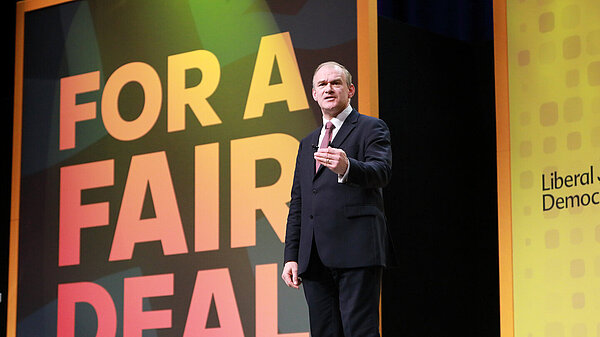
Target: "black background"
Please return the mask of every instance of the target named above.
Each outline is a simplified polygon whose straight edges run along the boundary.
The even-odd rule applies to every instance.
[[[492,20],[491,0],[474,5],[465,1],[454,1],[450,4],[440,1],[407,1],[403,2],[381,1],[379,11],[379,81],[380,117],[390,126],[394,154],[392,184],[386,190],[386,211],[399,265],[384,272],[382,312],[383,336],[499,336],[498,248],[497,241],[497,209]]]
[[[384,272],[383,291],[383,336],[499,336],[499,322],[495,132],[492,16],[492,0],[378,0],[380,117],[389,124],[393,141],[394,163],[392,184],[386,190],[387,215],[396,250],[397,264]],[[3,225],[1,230],[0,307],[0,335],[6,331],[6,315],[11,171],[15,25],[15,1],[2,1],[4,52],[0,101],[4,117],[2,137],[4,181]]]

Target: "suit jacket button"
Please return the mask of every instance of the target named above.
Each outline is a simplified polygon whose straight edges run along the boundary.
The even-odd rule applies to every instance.
[[[316,188],[315,190],[314,188],[312,191],[313,194],[316,194],[317,192]]]
[[[308,216],[311,218],[309,219],[313,219],[313,215]]]

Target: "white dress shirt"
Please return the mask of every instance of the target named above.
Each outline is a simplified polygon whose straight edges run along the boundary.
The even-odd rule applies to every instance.
[[[321,144],[325,134],[325,126],[327,122],[331,121],[334,126],[331,136],[331,140],[332,142],[342,125],[346,119],[352,111],[352,108],[349,104],[345,109],[336,116],[329,120],[323,117],[323,125],[321,129],[320,135],[318,144]],[[350,164],[348,160],[347,164],[348,164],[346,171],[343,175],[338,175],[338,182],[342,183],[346,182],[348,173],[349,172]]]

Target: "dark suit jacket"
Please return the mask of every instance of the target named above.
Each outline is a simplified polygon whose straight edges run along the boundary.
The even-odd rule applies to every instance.
[[[382,120],[360,114],[354,109],[347,118],[331,143],[331,147],[344,149],[349,159],[350,165],[347,183],[338,183],[338,175],[323,166],[315,173],[314,146],[318,144],[320,128],[314,131],[300,142],[297,158],[286,230],[284,261],[297,261],[299,266],[298,275],[307,271],[314,239],[321,260],[325,266],[333,268],[349,268],[369,266],[386,266],[386,253],[389,238],[386,226],[383,204],[382,188],[387,185],[391,177],[392,156],[390,135],[387,125]]]

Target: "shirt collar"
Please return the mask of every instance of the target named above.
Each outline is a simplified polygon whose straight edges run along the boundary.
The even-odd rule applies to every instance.
[[[346,107],[346,108],[335,117],[334,116],[331,120],[328,120],[323,117],[323,125],[324,125],[329,121],[331,121],[335,128],[339,130],[339,129],[349,115],[352,111],[353,110],[350,104]]]

